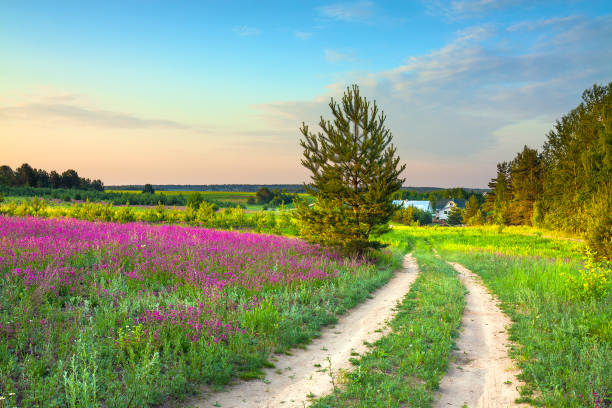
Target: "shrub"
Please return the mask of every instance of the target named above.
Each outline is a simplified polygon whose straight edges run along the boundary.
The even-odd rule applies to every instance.
[[[609,289],[609,284],[612,271],[612,264],[608,261],[597,261],[594,252],[588,249],[584,260],[584,268],[579,271],[579,275],[575,276],[568,274],[563,274],[567,282],[567,286],[569,291],[569,297],[583,300],[596,299],[603,297]]]

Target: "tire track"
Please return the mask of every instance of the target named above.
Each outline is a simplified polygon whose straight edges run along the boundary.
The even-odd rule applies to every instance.
[[[337,324],[323,329],[320,337],[312,341],[305,350],[293,349],[293,355],[276,355],[275,369],[265,369],[265,379],[238,382],[224,391],[207,395],[199,400],[190,402],[188,406],[234,408],[253,407],[302,407],[310,405],[309,397],[319,397],[330,393],[333,389],[329,372],[324,370],[330,363],[335,376],[340,371],[352,368],[349,360],[354,353],[362,354],[369,349],[363,342],[372,343],[383,336],[388,330],[387,322],[394,316],[396,307],[405,297],[418,274],[418,267],[415,259],[410,254],[405,256],[403,269],[397,272],[387,284],[372,293],[372,297],[341,316]]]
[[[528,405],[514,403],[519,396],[518,387],[521,383],[515,378],[520,372],[506,351],[509,341],[506,329],[511,323],[510,319],[498,308],[498,302],[487,290],[478,276],[458,263],[449,263],[459,273],[459,277],[468,291],[465,310],[462,322],[462,331],[457,341],[457,350],[453,353],[447,374],[441,382],[439,391],[436,396],[434,406],[440,408],[456,407],[485,408],[517,407]]]

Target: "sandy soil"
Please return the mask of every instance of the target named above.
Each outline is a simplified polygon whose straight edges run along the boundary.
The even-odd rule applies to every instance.
[[[265,380],[242,381],[221,392],[203,396],[200,400],[189,402],[188,406],[229,408],[236,407],[302,407],[310,405],[308,396],[317,397],[330,393],[333,389],[328,371],[323,371],[329,367],[328,356],[331,360],[332,371],[337,374],[341,370],[351,369],[350,359],[352,353],[365,353],[368,349],[364,342],[374,342],[388,331],[387,322],[393,317],[397,304],[402,301],[418,274],[418,268],[413,256],[407,255],[404,260],[404,268],[396,273],[387,284],[373,293],[371,298],[356,307],[340,318],[337,325],[323,329],[321,336],[310,343],[305,350],[301,349],[292,349],[292,355],[277,355],[274,369],[265,369]]]
[[[509,319],[498,307],[498,302],[486,289],[478,276],[459,264],[451,263],[459,275],[468,292],[466,299],[466,306],[462,322],[462,331],[457,342],[458,350],[454,351],[447,374],[441,382],[439,391],[435,399],[434,407],[467,407],[471,408],[482,407],[507,407],[526,406],[513,402],[520,396],[517,389],[520,383],[516,378],[519,371],[508,356],[507,347],[510,343],[506,329],[511,323]]]

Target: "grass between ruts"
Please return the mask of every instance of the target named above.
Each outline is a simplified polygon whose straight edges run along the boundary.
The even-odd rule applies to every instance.
[[[446,370],[465,304],[465,290],[453,269],[443,261],[435,257],[429,245],[422,241],[416,241],[413,254],[418,262],[421,272],[405,299],[399,307],[398,312],[390,324],[392,332],[375,343],[370,351],[359,359],[351,360],[355,366],[353,370],[333,379],[335,389],[333,393],[314,402],[313,408],[334,407],[398,407],[402,406],[419,407],[427,407],[431,405],[435,391]],[[406,247],[405,241],[401,246]]]

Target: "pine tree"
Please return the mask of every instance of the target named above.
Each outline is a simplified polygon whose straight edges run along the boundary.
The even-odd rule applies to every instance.
[[[463,223],[463,211],[459,208],[455,206],[454,206],[450,211],[447,221],[449,225],[459,225],[459,224]]]
[[[466,206],[463,217],[466,222],[467,222],[476,215],[476,214],[479,210],[480,206],[478,200],[475,195],[471,195],[466,205]]]
[[[332,99],[329,105],[334,121],[325,120],[321,117],[319,125],[323,131],[316,134],[310,132],[309,127],[303,123],[301,129],[303,137],[300,141],[304,156],[301,164],[311,172],[311,184],[305,186],[307,192],[315,198],[315,203],[310,206],[306,202],[298,203],[296,213],[302,236],[310,242],[342,247],[347,250],[360,252],[369,247],[379,246],[369,240],[371,235],[375,236],[386,231],[394,209],[391,203],[392,194],[399,190],[404,180],[399,178],[406,165],[399,166],[400,160],[392,143],[392,133],[385,126],[385,114],[379,111],[375,101],[371,103],[360,95],[358,85],[354,85],[344,93],[340,105]]]

